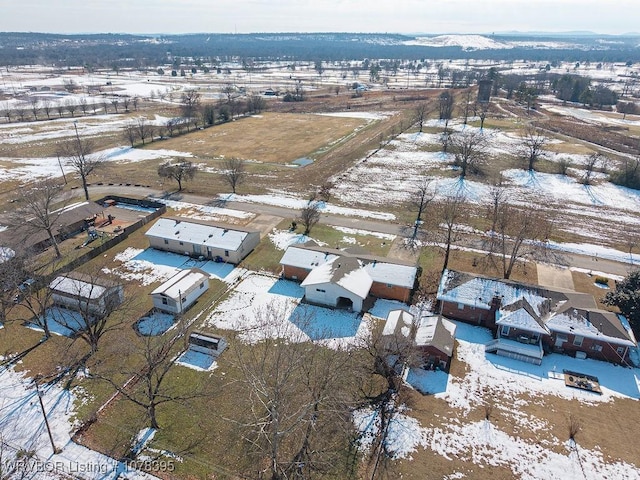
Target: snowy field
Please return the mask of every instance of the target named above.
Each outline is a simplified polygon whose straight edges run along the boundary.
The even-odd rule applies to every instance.
[[[59,449],[59,453],[53,454],[49,439],[33,382],[9,368],[3,368],[0,372],[0,428],[3,444],[3,467],[17,458],[18,452],[33,451],[36,456],[30,460],[25,460],[26,466],[19,466],[15,478],[30,478],[36,480],[63,478],[80,478],[90,480],[102,480],[110,478],[144,479],[153,480],[157,477],[131,469],[126,464],[75,443],[70,439],[75,429],[72,420],[74,410],[73,406],[76,399],[74,393],[56,386],[46,385],[40,386],[45,411],[46,411],[55,447]]]
[[[367,315],[363,316],[344,310],[337,310],[299,303],[304,295],[304,290],[298,283],[265,275],[252,273],[246,276],[237,286],[228,298],[216,307],[215,311],[206,319],[205,324],[212,327],[239,332],[240,338],[244,341],[251,343],[270,337],[283,337],[293,341],[318,341],[332,348],[344,348],[361,343],[370,333],[370,322]]]
[[[166,281],[181,270],[193,268],[198,268],[208,273],[211,277],[231,284],[242,274],[242,270],[231,264],[211,261],[201,261],[185,256],[169,252],[162,251],[151,248],[144,250],[130,247],[115,256],[114,260],[121,262],[121,265],[112,269],[104,268],[105,273],[112,273],[125,280],[137,282],[144,286],[154,283]]]
[[[514,477],[533,480],[550,479],[640,479],[639,466],[609,459],[600,451],[582,448],[576,443],[558,438],[547,440],[542,434],[548,434],[550,426],[544,420],[522,413],[520,409],[527,404],[534,404],[544,397],[556,397],[592,405],[596,409],[598,404],[620,398],[640,399],[640,369],[631,369],[589,359],[581,360],[558,354],[545,356],[540,366],[485,353],[483,345],[492,339],[489,330],[457,322],[457,359],[465,364],[467,373],[462,379],[443,372],[411,370],[406,381],[415,388],[444,400],[459,414],[437,427],[424,427],[413,417],[410,409],[402,406],[394,417],[389,428],[388,447],[396,458],[410,458],[422,449],[429,449],[447,459],[458,459],[482,466],[501,466],[511,469]],[[465,417],[471,410],[485,405],[487,391],[491,392],[495,405],[494,415],[503,417],[520,428],[541,434],[540,439],[536,442],[505,433],[488,421],[466,421]],[[561,373],[563,369],[588,373],[599,378],[603,393],[599,395],[565,386],[564,381],[553,378],[555,373]],[[354,422],[363,434],[362,448],[368,448],[379,424],[376,412],[365,409],[354,413]]]
[[[508,201],[516,205],[537,205],[543,209],[557,212],[556,223],[558,229],[590,240],[609,241],[616,238],[611,232],[616,229],[624,239],[624,229],[636,229],[640,227],[640,192],[613,184],[600,178],[591,185],[583,185],[581,181],[585,173],[582,167],[586,161],[587,155],[559,153],[544,149],[541,157],[553,163],[565,158],[573,165],[572,176],[527,171],[523,169],[511,169],[503,171],[503,183]],[[468,201],[480,205],[490,202],[490,186],[471,177],[460,180],[452,169],[453,155],[440,152],[441,147],[439,134],[421,133],[400,134],[389,145],[372,156],[365,155],[366,161],[362,160],[333,180],[335,185],[331,193],[343,203],[380,207],[391,204],[398,206],[411,199],[421,178],[425,176],[430,179],[437,198],[464,195]],[[514,134],[485,128],[483,134],[487,138],[489,157],[494,158],[506,155],[513,155],[520,138]],[[478,131],[477,127],[465,126],[458,122],[452,122],[451,129],[458,131]],[[424,123],[428,126],[442,128],[442,122],[434,120]],[[617,222],[612,224],[610,218],[616,218]]]

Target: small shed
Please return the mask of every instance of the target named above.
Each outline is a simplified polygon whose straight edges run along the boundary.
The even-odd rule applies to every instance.
[[[186,310],[204,293],[209,289],[209,275],[205,272],[196,268],[192,268],[187,270],[183,270],[178,273],[151,292],[154,307],[162,311],[176,314],[180,314]]]
[[[192,332],[189,337],[189,349],[212,356],[218,356],[225,349],[227,344],[226,340],[222,337],[214,335],[209,335],[197,332]]]
[[[422,317],[418,323],[415,336],[415,343],[416,347],[420,352],[423,360],[425,368],[436,368],[441,370],[448,371],[454,350],[456,325],[452,322],[440,316],[430,316]]]
[[[76,272],[72,272],[68,274],[57,276],[50,284],[53,303],[69,309],[93,315],[107,315],[124,301],[124,287],[106,278],[96,278]]]

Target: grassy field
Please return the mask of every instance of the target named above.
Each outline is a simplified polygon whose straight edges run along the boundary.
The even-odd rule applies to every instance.
[[[258,162],[287,164],[301,157],[315,158],[320,150],[337,143],[364,125],[365,120],[350,118],[342,118],[318,115],[287,114],[267,113],[242,119],[160,142],[148,148],[164,148],[191,153],[199,159],[235,157]]]

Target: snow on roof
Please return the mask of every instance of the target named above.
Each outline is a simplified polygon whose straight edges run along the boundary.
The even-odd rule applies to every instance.
[[[540,295],[536,287],[523,285],[494,279],[473,276],[468,274],[447,270],[442,276],[437,295],[438,300],[458,303],[488,310],[491,308],[491,302],[494,297],[500,297],[502,306],[511,304],[523,298],[530,304],[539,316],[543,313],[542,306],[549,301],[545,296]]]
[[[330,283],[336,284],[360,297],[364,299],[368,296],[373,281],[367,272],[362,266],[361,262],[357,259],[343,256],[336,256],[335,258],[313,269],[301,284],[301,286],[317,285]]]
[[[413,288],[417,272],[417,268],[414,266],[389,262],[366,255],[362,255],[325,248],[320,247],[313,243],[309,243],[299,246],[289,246],[280,261],[281,264],[306,269],[313,269],[325,263],[330,262],[339,256],[357,258],[364,264],[364,268],[374,282],[381,283],[409,288]]]
[[[399,309],[397,310],[393,310],[389,312],[383,331],[382,335],[394,335],[399,327],[400,329],[400,333],[407,338],[409,336],[414,317],[407,311]]]
[[[144,235],[185,242],[233,251],[237,250],[245,239],[252,231],[240,229],[232,226],[220,226],[205,222],[186,221],[179,218],[160,218]]]
[[[289,246],[280,261],[280,264],[301,268],[312,269],[318,266],[334,259],[339,255],[326,252],[328,253],[311,250],[301,247]]]
[[[193,268],[188,270],[183,270],[152,291],[150,295],[159,294],[175,299],[178,299],[187,292],[195,285],[208,279],[210,277],[206,273],[198,269]]]
[[[366,263],[364,267],[367,272],[375,282],[400,286],[408,288],[413,288],[417,272],[417,268],[414,266],[402,265],[384,262],[375,261],[370,263]]]
[[[542,334],[549,334],[549,330],[545,328],[524,308],[520,308],[516,310],[508,313],[501,317],[496,323],[497,325],[513,327],[524,330],[535,332]]]
[[[452,356],[455,340],[455,334],[456,326],[453,322],[437,316],[428,316],[420,319],[416,332],[415,343],[418,346],[432,346],[437,348],[448,356]]]
[[[58,292],[81,297],[81,298],[92,299],[99,299],[105,292],[107,287],[65,276],[58,276],[49,284],[54,293]]]
[[[633,347],[637,345],[635,338],[630,330],[626,329],[618,315],[611,312],[597,311],[584,311],[576,309],[568,309],[561,313],[553,315],[546,323],[549,329],[555,332],[581,336],[592,339],[626,346]]]

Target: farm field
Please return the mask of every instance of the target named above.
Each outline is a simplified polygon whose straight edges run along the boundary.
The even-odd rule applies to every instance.
[[[183,79],[142,72],[53,74],[44,68],[10,68],[2,77],[19,95],[2,90],[0,108],[25,109],[27,97],[57,89],[64,100],[88,98],[87,112],[50,112],[52,119],[0,119],[0,229],[11,228],[23,193],[51,178],[64,184],[58,207],[82,201],[82,184],[70,158],[60,155],[60,144],[90,138],[101,166],[87,178],[92,201],[107,193],[159,201],[175,216],[261,230],[260,245],[237,266],[150,249],[145,235],[149,223],[77,269],[86,274],[104,276],[125,285],[126,320],[112,320],[98,348],[91,352],[81,338],[42,337],[42,332],[23,326],[34,313],[22,305],[10,304],[0,338],[4,364],[0,387],[15,392],[0,399],[0,433],[10,447],[68,465],[80,458],[101,466],[83,478],[122,474],[129,478],[258,478],[258,445],[247,446],[249,415],[263,399],[252,396],[245,364],[258,352],[268,358],[284,344],[299,361],[311,350],[323,361],[316,372],[293,371],[319,389],[318,379],[336,380],[323,366],[330,365],[347,380],[336,383],[335,394],[351,400],[352,410],[334,413],[344,422],[337,426],[318,423],[318,438],[343,438],[332,429],[345,429],[357,442],[333,445],[314,437],[322,446],[341,452],[320,469],[317,478],[431,478],[562,479],[640,478],[640,449],[632,441],[640,396],[640,369],[550,353],[539,367],[483,352],[491,331],[457,322],[455,350],[450,372],[408,369],[394,398],[385,447],[374,444],[380,433],[380,412],[364,404],[384,392],[384,379],[370,369],[369,346],[392,309],[436,313],[432,302],[445,255],[435,205],[461,197],[469,214],[457,223],[449,267],[487,275],[502,275],[499,265],[485,262],[492,194],[499,185],[509,207],[539,212],[552,227],[543,242],[548,261],[563,267],[575,290],[601,297],[640,261],[640,191],[614,183],[612,175],[638,155],[569,135],[580,126],[601,128],[610,146],[619,135],[635,138],[640,132],[639,116],[589,110],[545,96],[538,99],[534,112],[504,96],[492,101],[483,125],[478,114],[463,119],[461,108],[446,122],[438,118],[437,98],[442,89],[424,87],[424,79],[396,78],[355,95],[348,90],[353,82],[369,83],[364,71],[345,79],[336,68],[319,77],[311,63],[296,70],[307,95],[305,101],[289,103],[266,95],[263,111],[236,115],[226,122],[168,131],[166,122],[182,116],[182,93],[194,89],[219,109],[228,99],[223,90],[233,76],[194,75]],[[283,279],[279,261],[288,246],[308,242],[412,262],[419,267],[418,287],[410,305],[381,299],[364,315],[308,304],[299,283]],[[189,267],[208,274],[210,288],[184,316],[174,318],[151,313],[151,291]],[[144,394],[144,382],[124,383],[146,368],[143,350],[163,347],[171,366],[166,372],[167,402],[157,405],[157,427],[149,428],[149,407],[131,400]],[[236,68],[237,102],[269,89],[290,90],[297,85],[286,65],[276,63],[253,73]],[[478,170],[462,175],[453,150],[443,152],[443,136],[478,135],[486,145]],[[190,332],[223,337],[229,344],[219,357],[184,352]],[[588,373],[601,379],[602,395],[572,389],[554,376],[563,369]],[[534,169],[528,170],[520,148],[531,124],[545,137]],[[198,173],[181,184],[157,174],[161,163],[191,161]],[[542,260],[532,254],[517,260],[512,279],[537,284]],[[32,386],[35,377],[42,380],[43,397],[59,452],[52,455]],[[155,127],[155,136],[131,146],[123,135],[125,127],[141,121]],[[417,224],[416,191],[425,178],[433,201]],[[233,157],[245,161],[242,182],[232,186],[227,179],[225,160]],[[84,234],[61,242],[62,252],[71,258],[87,251]],[[305,235],[299,214],[311,204],[317,205],[319,221]],[[430,108],[422,126],[416,122],[415,110],[425,101]],[[39,259],[50,270],[58,269],[50,247]],[[61,80],[76,82],[79,92],[62,94]],[[121,105],[124,95],[138,98],[137,107]],[[607,161],[589,165],[595,153]],[[463,102],[463,91],[453,91],[457,102]],[[17,415],[16,404],[25,404],[24,414]],[[106,98],[120,101],[119,112]],[[22,430],[25,418],[35,427]],[[407,242],[416,224],[414,243]],[[287,395],[302,399],[301,390]]]

